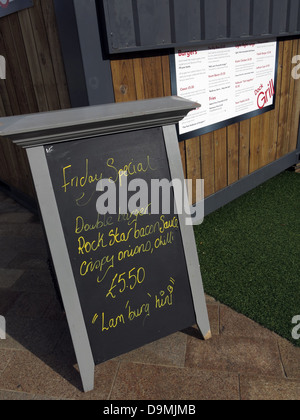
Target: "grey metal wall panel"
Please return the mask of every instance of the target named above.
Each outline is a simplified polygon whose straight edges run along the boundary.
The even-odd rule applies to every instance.
[[[288,16],[289,12],[290,0],[273,0],[273,9],[271,27],[271,32],[275,34],[283,34],[287,32],[288,32],[287,23],[288,25]]]
[[[266,39],[278,36],[300,35],[300,0],[98,0],[104,3],[105,17],[107,29],[108,47],[110,54],[153,49],[183,47],[191,47],[195,44],[208,44],[212,42],[251,41],[259,39]]]
[[[72,108],[85,106],[104,104],[114,102],[114,95],[111,72],[110,61],[105,57],[102,47],[105,38],[99,28],[100,24],[97,18],[97,0],[54,0],[54,5],[60,40],[65,67]]]
[[[137,0],[138,26],[139,24],[140,39],[141,45],[147,46],[158,45],[163,45],[172,43],[171,21],[170,14],[170,0]]]
[[[130,47],[134,47],[137,45],[136,41],[136,37],[134,21],[133,7],[132,0],[110,0],[104,3],[106,18],[107,28],[108,32],[107,37],[111,42],[114,49],[125,49]]]
[[[256,36],[260,36],[266,34],[270,34],[270,26],[271,0],[253,0],[253,30],[252,34]]]
[[[245,1],[237,0],[231,0],[230,21],[230,37],[236,38],[241,37],[246,37],[250,36],[250,31],[251,27],[249,18],[251,15],[251,0],[243,0]]]
[[[227,38],[228,22],[228,18],[227,14],[228,10],[227,7],[228,3],[227,0],[215,0],[213,1],[209,0],[205,0],[204,4],[205,16],[205,40],[211,40],[222,39]]]
[[[290,7],[289,22],[288,31],[291,33],[295,32],[300,30],[300,1],[298,0],[290,0]]]
[[[174,0],[171,4],[173,15],[174,21],[174,25],[175,43],[181,43],[192,42],[197,41],[202,38],[202,29],[201,20],[202,16],[201,7],[199,0]],[[183,2],[186,5],[183,8]]]

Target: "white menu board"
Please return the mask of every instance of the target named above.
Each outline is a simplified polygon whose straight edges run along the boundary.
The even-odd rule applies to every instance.
[[[191,113],[179,123],[179,133],[181,139],[188,138],[206,133],[240,120],[245,119],[274,108],[274,100],[276,81],[277,57],[277,42],[267,42],[262,43],[204,47],[192,49],[176,49],[173,62],[172,76],[173,94],[200,103],[201,107]]]
[[[33,6],[33,0],[0,0],[0,18],[1,18],[8,15]]]

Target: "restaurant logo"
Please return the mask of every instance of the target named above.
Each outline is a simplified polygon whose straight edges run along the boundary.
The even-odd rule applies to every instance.
[[[5,80],[6,78],[6,62],[5,57],[4,57],[0,55],[0,80]]]
[[[265,90],[263,85],[261,84],[258,89],[255,90],[255,95],[257,95],[257,105],[259,109],[263,109],[275,95],[274,81],[271,79],[268,84],[268,86],[266,90]]]
[[[299,340],[300,338],[300,314],[299,316],[295,316],[292,321],[292,324],[297,325],[293,328],[292,333],[292,338],[295,340]]]
[[[0,316],[0,340],[5,340],[6,338],[6,321],[4,317],[2,316]]]

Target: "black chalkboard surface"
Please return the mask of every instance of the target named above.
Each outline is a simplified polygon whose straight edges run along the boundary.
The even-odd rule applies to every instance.
[[[152,179],[171,179],[162,128],[158,127],[56,144],[44,147],[50,174],[76,285],[95,364],[100,363],[156,340],[195,324],[196,320],[179,222],[174,210],[174,197],[171,193],[171,214],[151,214],[151,200],[148,209],[133,213],[99,215],[95,205],[102,193],[95,189],[100,179],[109,179],[117,184],[127,170],[127,183],[136,178],[145,180],[151,192],[150,184]]]

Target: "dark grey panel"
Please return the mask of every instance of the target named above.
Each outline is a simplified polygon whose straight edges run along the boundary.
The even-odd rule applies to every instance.
[[[271,27],[271,32],[275,34],[283,34],[287,32],[288,32],[287,23],[288,25],[288,16],[289,12],[290,2],[289,0],[273,0],[273,9]]]
[[[191,47],[195,44],[208,44],[212,42],[251,41],[259,39],[267,39],[279,36],[287,36],[300,34],[300,0],[295,0],[97,0],[104,4],[109,54],[135,51],[152,50],[164,48]]]
[[[133,5],[134,1],[130,0],[111,0],[104,3],[105,9],[105,13],[108,18],[106,21],[108,28],[108,37],[112,44],[113,48],[120,49],[136,46],[136,36],[134,24],[133,9]]]
[[[298,0],[290,0],[290,7],[289,20],[288,31],[291,33],[296,32],[300,30],[300,1]]]
[[[163,45],[172,43],[172,41],[170,11],[170,5],[172,3],[168,0],[138,0],[136,1],[141,45],[149,46],[156,45]]]

